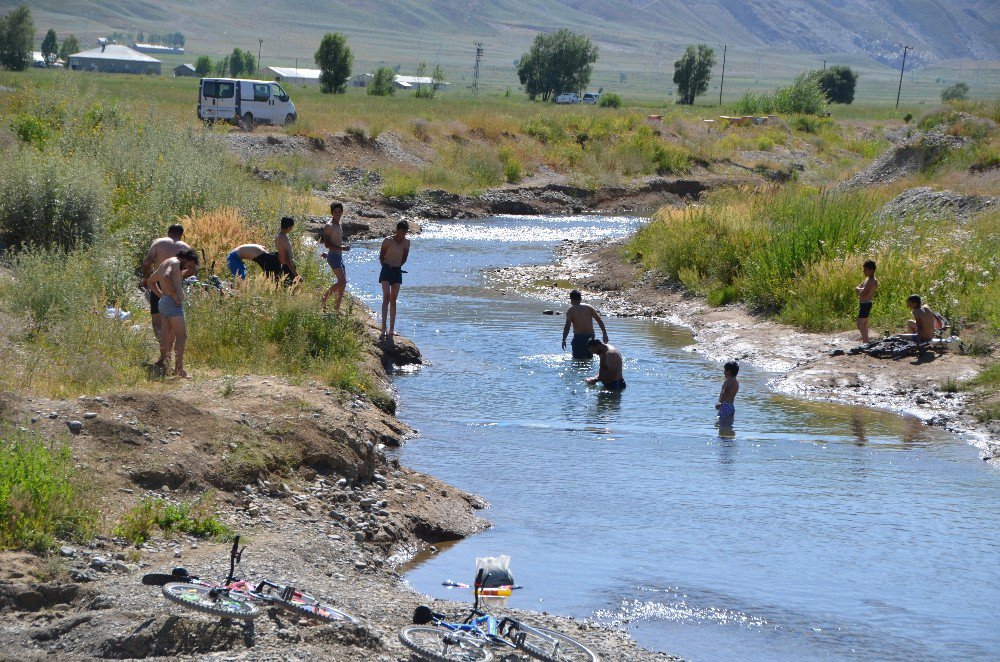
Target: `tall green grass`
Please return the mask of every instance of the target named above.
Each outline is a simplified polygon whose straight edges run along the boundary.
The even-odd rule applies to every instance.
[[[0,549],[24,548],[39,551],[50,548],[57,539],[81,540],[94,531],[96,516],[92,508],[85,505],[86,490],[82,489],[75,474],[69,446],[62,442],[48,441],[36,434],[8,427],[0,429]]]
[[[125,513],[114,529],[114,534],[124,538],[136,546],[148,541],[159,531],[168,535],[182,533],[201,538],[231,539],[232,531],[218,519],[212,507],[211,497],[204,495],[192,501],[172,503],[160,498],[145,498]]]

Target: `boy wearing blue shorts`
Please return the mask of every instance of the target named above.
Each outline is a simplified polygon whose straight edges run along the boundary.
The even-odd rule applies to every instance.
[[[325,250],[322,255],[327,261],[335,278],[334,282],[322,297],[322,307],[325,312],[328,298],[336,291],[335,311],[339,311],[347,284],[346,271],[342,255],[344,251],[350,250],[350,246],[343,242],[343,230],[340,222],[344,211],[343,203],[334,202],[330,204],[331,222],[324,226],[321,237]]]

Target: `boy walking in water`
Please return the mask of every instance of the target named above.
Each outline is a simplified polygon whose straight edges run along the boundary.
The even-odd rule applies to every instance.
[[[878,287],[878,282],[875,276],[876,264],[873,260],[868,260],[863,265],[863,271],[866,279],[858,286],[855,289],[859,299],[859,312],[857,322],[857,327],[861,335],[861,342],[865,343],[869,342],[869,319],[873,303],[873,297]]]
[[[164,373],[172,350],[175,355],[175,366],[173,375],[184,378],[188,376],[184,369],[183,358],[187,335],[183,307],[183,272],[196,270],[198,262],[197,254],[191,249],[184,249],[161,263],[148,279],[149,289],[159,297],[160,309],[163,325],[160,341],[160,356],[155,365]]]
[[[587,346],[589,351],[598,355],[600,359],[598,374],[585,380],[587,384],[592,385],[600,382],[606,390],[621,391],[626,388],[626,383],[623,377],[623,361],[621,353],[616,347],[603,343],[595,338],[591,338]]]
[[[396,335],[394,329],[396,313],[396,305],[398,294],[402,281],[402,267],[408,258],[410,240],[405,237],[410,227],[407,221],[402,220],[397,223],[394,235],[384,239],[381,246],[379,258],[382,265],[379,278],[383,293],[381,334],[387,336],[387,317],[388,319],[388,336]]]
[[[566,350],[566,341],[572,325],[574,333],[571,343],[573,359],[590,359],[594,356],[588,348],[589,341],[595,338],[593,323],[595,319],[601,329],[604,343],[608,343],[609,339],[604,323],[597,310],[591,305],[582,303],[582,296],[579,290],[573,289],[569,295],[571,306],[567,311],[562,340],[562,349]]]
[[[736,378],[739,371],[739,364],[733,360],[724,364],[724,373],[725,377],[716,407],[718,414],[719,422],[724,424],[731,425],[733,421],[735,414],[734,400],[739,390],[739,383]]]
[[[340,222],[344,211],[343,203],[334,202],[330,204],[331,222],[325,225],[322,232],[321,239],[326,250],[322,255],[327,261],[336,280],[325,293],[322,298],[322,307],[325,312],[328,298],[336,291],[335,311],[339,311],[347,282],[346,271],[341,252],[350,250],[350,246],[343,242],[343,230]]]

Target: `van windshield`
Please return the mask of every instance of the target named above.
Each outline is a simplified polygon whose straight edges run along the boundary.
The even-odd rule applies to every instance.
[[[207,98],[232,98],[234,95],[234,83],[231,81],[210,81],[203,81],[203,95]]]
[[[272,93],[274,97],[284,101],[288,98],[288,96],[280,85],[276,83],[271,84],[272,89]]]

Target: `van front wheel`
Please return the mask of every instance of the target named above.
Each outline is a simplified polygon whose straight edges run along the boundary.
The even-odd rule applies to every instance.
[[[240,122],[240,127],[244,130],[249,132],[253,130],[254,126],[254,118],[252,113],[246,113],[242,118]]]
[[[296,115],[289,113],[291,114],[287,114],[284,121],[284,125],[288,125],[293,123],[296,119]]]

